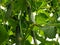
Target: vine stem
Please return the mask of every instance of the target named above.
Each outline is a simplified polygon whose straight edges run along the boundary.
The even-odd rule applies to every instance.
[[[28,7],[27,7],[29,18],[29,22],[33,23],[32,20],[31,15],[32,13],[31,6],[27,0]],[[32,36],[34,40],[34,44],[37,45],[35,34],[36,33],[32,30],[33,28],[32,26],[31,30]]]
[[[22,38],[23,38],[21,26],[21,19],[22,12],[20,12],[21,14],[18,15],[18,24],[16,28],[16,45],[22,45]]]

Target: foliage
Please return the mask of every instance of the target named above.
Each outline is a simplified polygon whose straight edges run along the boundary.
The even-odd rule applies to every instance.
[[[60,0],[0,0],[0,45],[13,45],[15,42],[16,44],[17,45],[59,45],[58,39],[60,36]],[[56,38],[56,34],[58,34],[59,36],[56,40],[55,42],[53,39]],[[52,41],[46,40],[47,38],[52,39]],[[32,42],[32,38],[34,42],[33,44],[30,42]],[[40,42],[42,42],[38,44],[37,40]]]

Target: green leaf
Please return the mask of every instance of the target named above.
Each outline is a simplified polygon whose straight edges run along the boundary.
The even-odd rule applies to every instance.
[[[40,1],[36,2],[37,9],[41,6],[42,2],[38,2]]]
[[[51,38],[55,38],[56,32],[56,30],[54,26],[46,26],[41,29],[44,31],[45,37]]]
[[[59,45],[59,43],[54,41],[47,41],[46,40],[45,45]]]
[[[39,27],[35,26],[34,25],[33,30],[38,31],[39,29]]]
[[[6,41],[7,38],[8,40],[8,34],[4,27],[1,25],[0,26],[0,35],[1,33],[0,38],[0,45],[5,41]]]
[[[13,35],[13,32],[10,30],[8,31],[9,35]]]
[[[0,4],[4,4],[5,3],[9,1],[7,0],[0,0]]]
[[[45,44],[46,45],[54,45],[54,42],[52,41],[48,42],[50,41],[46,41]]]
[[[16,27],[17,21],[13,20],[15,19],[9,18],[8,21],[10,26]]]
[[[42,6],[41,4],[40,8],[46,8],[47,2],[46,1],[42,1]]]
[[[41,13],[38,15],[37,14],[35,19],[37,24],[42,24],[46,23],[48,17],[45,15],[47,14]]]
[[[23,10],[23,12],[26,8],[26,0],[17,0],[13,2],[12,5],[14,10],[17,11]]]
[[[40,35],[44,36],[44,31],[41,30],[39,31]]]
[[[27,39],[31,44],[32,39],[33,38],[29,35]]]
[[[42,2],[40,1],[36,1],[38,0],[31,2],[32,8],[33,11],[38,10],[42,4]],[[33,5],[33,3],[34,3],[34,4]]]
[[[27,40],[26,40],[24,45],[31,45],[29,41]]]

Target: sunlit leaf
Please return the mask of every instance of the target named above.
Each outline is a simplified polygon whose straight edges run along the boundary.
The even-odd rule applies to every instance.
[[[37,24],[42,24],[46,23],[48,17],[45,15],[47,14],[41,13],[38,15],[36,15],[36,19],[35,19]]]

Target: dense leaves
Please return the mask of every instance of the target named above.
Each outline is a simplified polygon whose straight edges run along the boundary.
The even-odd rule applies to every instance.
[[[0,45],[14,45],[12,44],[21,45],[60,45],[59,39],[60,35],[60,0],[0,0]],[[58,34],[58,37],[56,37],[56,34]],[[47,38],[52,40],[50,41],[51,40],[46,40],[48,39]]]

